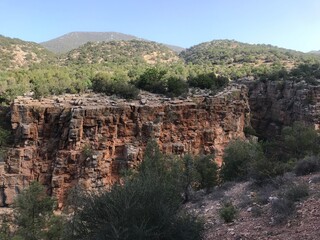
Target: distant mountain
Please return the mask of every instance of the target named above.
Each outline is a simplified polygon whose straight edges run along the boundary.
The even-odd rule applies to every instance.
[[[47,63],[53,61],[54,55],[46,49],[37,43],[24,41],[16,38],[11,38],[0,35],[0,70],[4,70],[15,69],[29,66],[36,63]]]
[[[59,37],[45,42],[39,43],[43,46],[49,50],[55,53],[66,53],[83,45],[89,42],[100,42],[104,41],[105,42],[119,40],[144,40],[135,36],[116,32],[72,32]],[[171,49],[177,52],[182,52],[183,48],[176,46],[170,45],[166,45]]]
[[[315,54],[319,54],[320,56],[320,50],[318,51],[311,51],[308,53]]]
[[[281,63],[285,67],[290,68],[299,63],[306,61],[315,57],[314,55],[277,47],[271,45],[242,43],[234,40],[216,40],[207,42],[196,45],[180,53],[180,55],[187,63],[202,64],[225,65],[241,65],[245,64],[253,66],[268,65],[275,63]]]
[[[149,64],[151,65],[159,63],[172,63],[182,61],[178,56],[177,53],[170,49],[165,45],[153,42],[138,40],[131,40],[129,41],[120,41],[98,42],[89,42],[69,52],[61,57],[61,61],[66,65],[96,64],[124,66],[134,66],[140,64]]]

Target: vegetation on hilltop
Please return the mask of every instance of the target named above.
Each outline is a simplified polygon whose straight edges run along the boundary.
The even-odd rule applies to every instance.
[[[114,32],[72,32],[59,37],[39,44],[51,51],[58,54],[66,53],[83,45],[89,42],[101,42],[106,41],[125,40],[125,41],[129,40],[138,39],[137,37],[130,35]]]
[[[117,32],[72,32],[67,34],[66,34],[57,38],[44,42],[40,43],[40,45],[57,54],[66,53],[83,45],[89,42],[101,42],[116,41],[143,40],[135,36],[121,33]],[[172,50],[176,52],[182,52],[183,48],[176,46],[166,44],[165,45]]]
[[[38,44],[32,42],[28,42],[18,39],[14,39],[6,37],[0,35],[0,56],[1,54],[0,63],[0,71],[15,69],[26,67],[30,66],[37,63],[52,63],[54,60],[54,54],[50,52]]]
[[[8,103],[18,95],[33,91],[35,98],[66,93],[79,93],[91,88],[95,91],[116,95],[127,98],[136,98],[138,94],[137,88],[156,93],[160,93],[172,97],[183,95],[188,91],[188,87],[205,88],[210,89],[214,93],[227,85],[228,81],[250,76],[256,79],[267,80],[290,80],[299,81],[303,80],[316,85],[320,77],[319,70],[320,57],[313,55],[275,47],[268,45],[254,45],[226,40],[214,41],[197,45],[183,52],[179,56],[173,51],[161,44],[139,40],[121,41],[113,41],[96,43],[90,42],[63,55],[53,55],[35,43],[30,43],[20,40],[0,37],[0,51],[5,52],[2,67],[0,71],[0,102]],[[22,53],[23,65],[13,61],[16,55],[15,50],[17,46],[29,51],[32,58],[27,58]]]
[[[78,64],[101,64],[105,66],[122,65],[131,68],[134,66],[146,64],[171,63],[181,61],[175,52],[174,52],[165,46],[154,42],[141,41],[137,40],[132,40],[128,41],[114,41],[95,43],[97,42],[89,42],[78,48],[67,53],[65,58],[62,59],[63,63],[67,65]]]
[[[289,70],[302,63],[308,63],[319,62],[320,58],[317,56],[296,51],[263,44],[251,44],[243,43],[231,40],[214,40],[216,41],[207,42],[194,46],[180,53],[180,56],[188,63],[211,66],[214,67],[216,73],[226,75],[234,79],[250,76],[256,77],[273,72],[275,70],[283,68]]]

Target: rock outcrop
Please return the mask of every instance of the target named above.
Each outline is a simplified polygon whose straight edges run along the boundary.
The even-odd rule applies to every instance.
[[[15,100],[11,108],[11,122],[14,135],[14,147],[10,149],[0,176],[6,187],[7,203],[12,203],[13,196],[20,191],[33,180],[37,180],[46,185],[49,193],[57,197],[60,204],[64,201],[67,189],[76,184],[80,184],[88,189],[94,189],[109,186],[118,179],[120,168],[136,166],[141,160],[147,141],[151,138],[155,139],[164,153],[182,155],[186,153],[197,154],[201,153],[208,154],[215,153],[216,159],[220,164],[224,148],[230,140],[237,138],[244,138],[243,128],[250,123],[250,112],[247,95],[247,88],[243,85],[231,85],[222,92],[214,96],[195,96],[182,100],[174,100],[150,94],[145,96],[139,101],[114,100],[110,97],[93,94],[88,94],[80,96],[68,95],[44,99],[40,101],[25,97],[21,97]]]
[[[270,138],[280,133],[283,126],[291,125],[294,121],[301,121],[314,126],[318,130],[320,126],[320,86],[315,86],[308,84],[304,81],[299,82],[287,81],[275,81],[257,82],[249,81],[245,83],[249,89],[249,99],[251,114],[251,123],[253,127],[261,137]]]

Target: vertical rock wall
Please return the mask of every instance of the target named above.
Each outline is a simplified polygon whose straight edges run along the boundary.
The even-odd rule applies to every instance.
[[[316,129],[319,129],[320,119],[320,86],[313,86],[303,81],[299,82],[287,81],[269,81],[265,82],[247,82],[246,84],[249,89],[249,99],[251,114],[251,123],[253,128],[258,132],[261,137],[270,138],[280,133],[283,126],[290,125],[296,121],[302,121],[310,125],[314,125]]]
[[[63,202],[67,189],[76,184],[80,184],[88,189],[94,189],[109,186],[118,179],[119,170],[124,167],[134,166],[140,162],[148,139],[155,138],[164,153],[181,155],[186,153],[197,154],[201,153],[208,154],[215,153],[216,159],[220,164],[224,148],[230,140],[237,138],[244,138],[243,128],[250,122],[250,113],[247,95],[247,88],[243,85],[233,85],[215,96],[196,96],[183,100],[172,100],[154,95],[150,95],[138,101],[113,100],[109,97],[103,97],[99,95],[85,95],[81,96],[69,95],[39,101],[26,98],[17,98],[11,107],[11,122],[14,135],[14,147],[10,149],[4,167],[0,176],[6,185],[7,203],[12,203],[13,196],[24,188],[31,180],[37,180],[46,185],[49,193],[57,196],[59,203]]]

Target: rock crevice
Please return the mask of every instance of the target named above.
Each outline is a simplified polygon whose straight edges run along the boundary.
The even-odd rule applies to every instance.
[[[76,184],[80,184],[88,189],[94,189],[109,186],[118,180],[120,168],[136,166],[142,159],[144,150],[148,140],[153,137],[158,143],[162,151],[167,154],[210,154],[215,153],[216,159],[220,164],[224,148],[230,140],[237,138],[244,138],[243,128],[250,123],[250,113],[247,88],[243,85],[231,85],[215,96],[194,96],[181,100],[173,100],[150,94],[145,96],[139,101],[115,100],[111,97],[93,94],[88,94],[80,96],[70,95],[45,99],[39,101],[24,97],[17,98],[11,106],[11,122],[14,135],[14,147],[9,150],[3,171],[1,175],[7,187],[8,203],[12,203],[13,196],[27,185],[31,180],[37,180],[44,184],[48,187],[48,192],[56,196],[61,205],[67,189]]]

